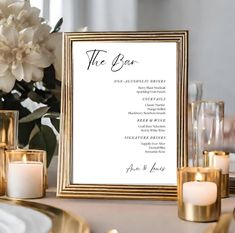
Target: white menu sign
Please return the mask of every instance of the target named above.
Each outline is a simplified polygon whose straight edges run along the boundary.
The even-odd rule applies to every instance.
[[[74,41],[72,58],[73,68],[73,174],[73,184],[104,184],[159,185],[176,185],[177,181],[177,75],[177,42],[151,42],[147,43],[137,42],[104,42]]]

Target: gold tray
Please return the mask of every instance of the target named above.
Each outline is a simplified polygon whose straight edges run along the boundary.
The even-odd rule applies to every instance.
[[[221,215],[218,222],[216,223],[211,224],[205,231],[204,233],[225,233],[234,232],[235,228],[235,218],[234,220],[235,212],[235,208],[233,214],[231,213],[225,213]]]
[[[20,200],[15,200],[4,198],[0,198],[0,203],[4,203],[8,204],[21,206],[33,209],[42,213],[46,215],[51,219],[52,223],[52,231],[49,233],[90,233],[90,230],[88,226],[84,220],[79,217],[73,215],[63,210],[47,205],[33,202]]]

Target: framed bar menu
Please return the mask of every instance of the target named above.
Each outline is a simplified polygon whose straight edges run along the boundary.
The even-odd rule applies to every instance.
[[[187,133],[186,115],[187,101],[187,31],[170,31],[166,32],[142,32],[64,33],[64,74],[62,82],[62,101],[61,132],[59,168],[58,196],[67,197],[96,198],[155,199],[175,199],[177,192],[177,168],[186,165],[187,147],[186,143]]]

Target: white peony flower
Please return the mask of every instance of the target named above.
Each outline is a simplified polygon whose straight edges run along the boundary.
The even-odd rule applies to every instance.
[[[29,1],[19,0],[0,0],[0,24],[4,24],[4,23],[16,25],[14,26],[19,30],[21,30],[27,27],[30,27],[40,25],[43,20],[43,19],[39,17],[40,11],[39,9],[35,7],[31,7]]]
[[[62,38],[62,33],[53,33],[49,35],[51,36],[47,42],[47,47],[52,51],[55,56],[53,63],[56,73],[56,79],[61,80],[62,74]],[[87,27],[83,27],[78,30],[78,31],[82,32],[86,32],[87,31]]]
[[[46,24],[42,22],[42,20],[39,16],[40,10],[34,7],[31,7],[29,1],[0,0],[0,90],[6,92],[10,92],[14,86],[16,80],[20,81],[23,80],[27,82],[34,81],[41,81],[44,74],[43,69],[49,66],[53,63],[54,59],[53,49],[49,47],[47,42],[50,37],[50,32],[51,28]]]
[[[55,69],[56,75],[56,79],[61,80],[62,74],[62,33],[54,33],[50,34],[50,37],[47,42],[47,46],[53,53],[55,57],[54,58],[53,64]]]

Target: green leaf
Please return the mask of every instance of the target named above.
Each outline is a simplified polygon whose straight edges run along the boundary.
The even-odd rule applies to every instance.
[[[44,102],[46,105],[47,100],[53,96],[54,95],[50,92],[52,91],[45,90],[41,90],[36,88],[35,91],[36,94],[40,96],[43,100],[43,104]]]
[[[52,111],[48,112],[48,113],[44,115],[44,118],[59,118],[60,117],[60,113],[56,112],[50,112]]]
[[[26,99],[28,95],[29,92],[34,90],[34,83],[33,81],[29,82],[29,83],[22,80],[20,81],[16,81],[14,88],[16,90],[20,92],[21,94],[21,98],[24,99],[22,98]]]
[[[18,137],[20,147],[26,147],[24,146],[28,145],[29,140],[30,136],[31,133],[35,125],[35,123],[33,122],[27,122],[29,123],[25,123],[19,124],[19,128]]]
[[[47,106],[45,107],[41,107],[35,110],[35,111],[28,115],[22,118],[21,118],[19,122],[21,123],[25,123],[33,121],[39,119],[44,115],[45,115],[50,108],[51,107],[47,107]]]
[[[56,148],[57,142],[56,137],[53,131],[49,126],[43,125],[42,124],[41,130],[34,135],[30,141],[29,146],[29,148],[34,149],[39,149],[46,150],[47,152],[47,165],[48,167],[50,163]]]
[[[40,129],[36,123],[35,125],[31,132],[29,137],[29,141],[38,133],[40,132]]]
[[[60,130],[60,120],[56,118],[51,118],[51,122],[53,126],[54,126],[58,133]]]
[[[47,164],[49,165],[52,158],[54,154],[56,148],[57,142],[56,136],[55,135],[53,131],[49,126],[43,125],[41,129],[44,136],[45,141],[46,143],[47,159]]]
[[[61,89],[60,88],[58,89],[59,88],[51,90],[51,92],[58,102],[60,102],[61,98]]]
[[[51,89],[55,89],[56,85],[55,70],[53,65],[50,66],[44,69],[44,71],[43,84],[44,84],[46,88]]]
[[[56,24],[52,32],[53,33],[58,32],[60,30],[63,23],[63,18],[60,18],[58,22]]]
[[[31,149],[35,149],[46,150],[46,145],[43,135],[41,131],[38,132],[38,133],[33,136],[29,143],[29,148]]]
[[[19,127],[18,138],[20,146],[25,147],[27,144],[28,146],[29,139],[31,132],[34,127],[35,123],[33,120],[32,122],[22,123],[19,124]],[[17,107],[14,109],[19,111],[19,117],[22,118],[32,113],[28,110],[28,109],[24,107],[19,103],[18,102],[18,106],[14,106]]]
[[[46,104],[49,106],[50,106],[50,111],[53,112],[60,112],[60,103],[53,95],[53,97],[47,100]]]
[[[33,101],[37,103],[44,103],[45,102],[43,97],[42,97],[35,92],[36,91],[32,91],[28,93],[28,97]]]
[[[14,88],[15,89],[20,92],[24,92],[22,93],[26,92],[26,89],[22,86],[20,82],[16,82]]]
[[[15,99],[15,100],[20,101],[20,99],[21,99],[19,94],[17,93],[13,93],[15,94],[12,94]]]
[[[21,103],[19,103],[19,108],[17,108],[15,109],[19,111],[19,118],[22,118],[32,113],[26,108],[21,105]]]

